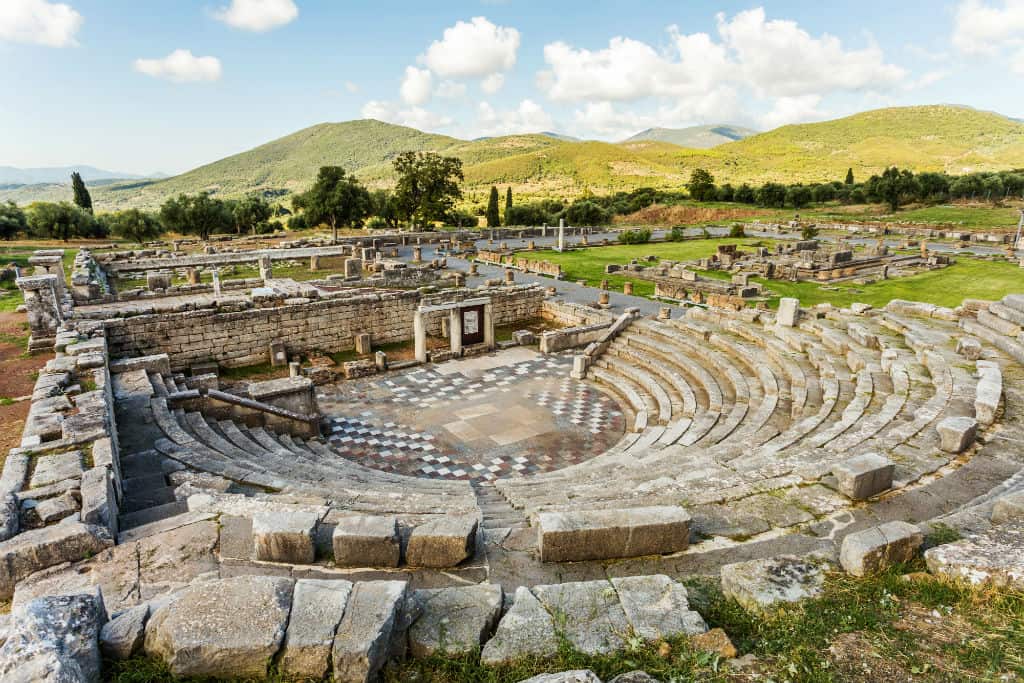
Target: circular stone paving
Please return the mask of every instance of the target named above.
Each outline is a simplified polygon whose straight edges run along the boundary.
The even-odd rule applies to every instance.
[[[619,441],[624,432],[625,418],[615,401],[588,385],[569,378],[572,355],[541,355],[523,347],[379,377],[347,381],[319,388],[318,403],[328,422],[328,442],[337,453],[365,466],[411,476],[449,479],[490,480],[556,470],[598,456]]]

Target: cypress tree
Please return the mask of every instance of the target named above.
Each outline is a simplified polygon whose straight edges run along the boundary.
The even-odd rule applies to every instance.
[[[499,206],[499,195],[496,187],[492,185],[486,215],[487,226],[491,228],[498,227],[500,226]]]
[[[505,224],[508,225],[510,216],[509,216],[512,205],[512,193],[511,186],[507,188],[506,196],[505,211],[504,215],[505,219]]]
[[[91,212],[93,208],[90,194],[83,181],[79,173],[76,171],[71,174],[73,194],[73,200],[75,205],[84,210]]]
[[[848,169],[845,181],[845,185],[854,185],[854,177],[852,167]]]

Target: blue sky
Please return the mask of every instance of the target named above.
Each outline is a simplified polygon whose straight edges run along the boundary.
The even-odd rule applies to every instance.
[[[924,3],[860,2],[650,2],[489,0],[484,2],[425,2],[314,0],[0,0],[0,165],[33,166],[88,164],[125,172],[180,172],[317,123],[372,117],[460,137],[554,130],[582,137],[617,140],[650,126],[679,127],[702,123],[735,123],[763,130],[787,123],[826,119],[881,106],[939,103],[963,104],[1024,117],[1024,0],[955,0]]]

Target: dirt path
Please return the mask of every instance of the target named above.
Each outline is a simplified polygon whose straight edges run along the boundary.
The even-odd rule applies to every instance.
[[[7,312],[0,314],[0,463],[4,458],[8,450],[20,444],[22,430],[30,405],[30,400],[17,401],[18,398],[31,395],[39,369],[43,367],[52,354],[37,354],[29,357],[25,352],[29,332],[25,329],[26,319],[24,314]]]

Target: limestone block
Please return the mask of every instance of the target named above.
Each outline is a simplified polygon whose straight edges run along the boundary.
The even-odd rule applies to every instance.
[[[21,505],[21,526],[26,529],[31,529],[43,527],[69,517],[79,511],[80,505],[80,496],[77,490],[72,489],[60,495],[40,501],[33,499],[24,499]]]
[[[1002,395],[1002,372],[998,363],[978,360],[976,364],[979,377],[979,381],[976,388],[975,411],[976,418],[980,424],[989,425],[994,423]]]
[[[516,590],[512,606],[500,621],[494,635],[485,645],[481,654],[481,663],[488,665],[501,664],[528,657],[545,658],[551,657],[558,653],[559,641],[552,616],[527,587],[520,586]]]
[[[150,612],[150,606],[147,602],[124,611],[105,624],[101,630],[99,642],[103,655],[111,659],[118,660],[127,659],[140,652],[144,642],[145,628]]]
[[[16,583],[33,573],[65,562],[75,562],[98,553],[113,544],[112,538],[99,528],[75,522],[70,522],[24,532],[0,543],[0,601],[12,598]]]
[[[601,681],[593,671],[589,670],[572,670],[558,673],[549,673],[541,674],[519,682],[520,683],[601,683]]]
[[[948,453],[960,453],[970,447],[976,439],[978,423],[976,419],[964,416],[958,417],[947,417],[938,424],[937,428],[940,438],[940,449]]]
[[[408,564],[412,566],[443,568],[456,566],[471,556],[475,550],[478,521],[475,516],[461,515],[448,515],[427,522],[416,527],[410,536],[406,557]]]
[[[798,324],[800,317],[800,307],[798,298],[785,297],[780,299],[777,315],[777,321],[779,325],[786,327],[794,327]]]
[[[415,616],[408,635],[410,655],[414,657],[427,657],[439,652],[455,655],[465,654],[475,650],[481,646],[496,624],[501,612],[503,591],[499,585],[482,584],[436,589],[424,589],[415,591],[412,596],[410,610]]]
[[[288,361],[286,349],[283,342],[275,342],[270,345],[270,355],[271,365],[274,367],[283,367],[287,365]]]
[[[315,558],[315,550],[313,540],[315,528],[318,520],[316,514],[307,512],[276,511],[254,514],[252,529],[256,559],[263,561],[280,562],[295,564],[311,564]]]
[[[987,585],[1010,588],[1016,590],[1024,590],[1024,524],[1017,522],[996,525],[984,532],[965,539],[931,548],[924,553],[929,572],[946,578],[965,581],[974,585]]]
[[[358,355],[368,355],[372,352],[371,339],[371,335],[368,333],[355,334],[355,350]]]
[[[832,471],[837,480],[838,490],[848,497],[854,500],[864,500],[887,490],[891,488],[895,466],[887,457],[876,453],[869,453],[852,457],[837,464]]]
[[[164,659],[175,676],[211,676],[229,678],[266,677],[268,665],[281,646],[291,608],[293,581],[287,578],[264,576],[241,576],[230,578],[194,583],[177,594],[173,601],[154,611],[146,627],[145,653]]]
[[[962,355],[969,360],[976,360],[981,357],[982,349],[981,343],[977,338],[971,337],[960,337],[957,342],[956,349],[956,353]]]
[[[847,572],[856,576],[863,576],[881,571],[894,564],[910,561],[917,553],[923,541],[923,536],[919,528],[915,525],[900,521],[894,521],[847,535],[843,541],[840,553],[840,563]]]
[[[112,537],[116,537],[117,533],[118,509],[111,471],[107,466],[97,466],[88,470],[83,474],[81,482],[81,521],[87,524],[92,524],[104,527],[108,530]]]
[[[649,575],[628,577],[612,578],[611,582],[633,633],[647,641],[654,642],[685,634],[691,636],[707,631],[707,626],[700,614],[689,609],[687,589],[681,584],[664,575]]]
[[[1005,494],[996,499],[993,509],[991,519],[993,524],[1000,524],[1012,522],[1019,522],[1024,523],[1024,490],[1014,492]]]
[[[343,580],[326,580],[300,579],[295,584],[291,614],[286,633],[283,652],[280,662],[280,672],[286,676],[298,680],[321,680],[326,676],[336,630],[344,614],[353,586],[351,582]]]
[[[630,626],[614,588],[605,580],[591,581],[535,586],[532,591],[549,613],[557,616],[556,627],[573,647],[586,654],[605,654],[624,649],[625,638]]]
[[[356,515],[340,519],[332,537],[335,563],[340,566],[381,567],[398,567],[401,550],[397,527],[397,519],[391,516]]]
[[[542,562],[558,562],[616,558],[669,553],[685,550],[689,543],[689,514],[680,507],[656,506],[621,510],[595,510],[572,512],[545,512],[538,515],[538,541]]]
[[[65,453],[41,456],[36,461],[36,465],[30,483],[30,488],[37,488],[63,480],[71,478],[80,477],[84,470],[81,450]]]
[[[398,581],[370,581],[356,584],[352,591],[343,617],[338,627],[332,649],[333,680],[337,683],[369,683],[376,680],[393,649],[398,647],[405,635],[402,620],[407,590],[407,583]]]
[[[85,593],[41,597],[13,610],[10,633],[0,650],[0,680],[11,683],[33,683],[37,681],[53,681],[59,683],[92,683],[100,681],[101,665],[99,634],[107,616],[100,591],[96,589]]]
[[[786,603],[795,603],[818,595],[823,591],[824,571],[821,563],[792,556],[780,556],[725,565],[721,569],[722,590],[725,595],[734,599],[746,610],[754,614],[768,614]]]

